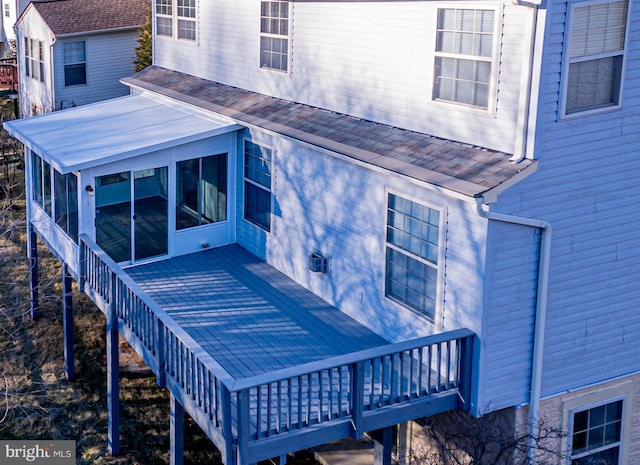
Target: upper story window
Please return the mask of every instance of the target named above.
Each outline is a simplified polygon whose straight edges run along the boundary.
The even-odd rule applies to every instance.
[[[5,3],[4,6],[4,16],[6,17],[10,17],[11,15],[11,6],[9,3]]]
[[[258,226],[266,231],[271,231],[272,177],[272,150],[253,143],[249,141],[245,141],[244,146],[244,218]]]
[[[192,41],[196,41],[196,25],[197,21],[196,0],[155,0],[156,26],[156,35],[172,37]]]
[[[390,193],[388,199],[387,218],[385,295],[418,312],[434,320],[438,299],[439,250],[440,234],[440,212],[431,208]]]
[[[227,154],[221,154],[178,162],[176,166],[176,229],[178,230],[227,220]]]
[[[289,1],[261,1],[260,51],[260,67],[284,71],[288,71],[289,43]]]
[[[571,5],[568,27],[569,35],[567,46],[567,59],[564,64],[564,83],[565,93],[563,114],[568,115],[580,112],[618,106],[620,102],[623,64],[627,17],[627,0],[603,3],[592,3],[585,5],[575,4]]]
[[[623,409],[623,401],[619,400],[607,404],[580,411],[574,413],[571,438],[571,465],[603,464],[616,465],[620,463],[621,434]]]
[[[26,75],[39,81],[44,82],[44,42],[25,37],[25,65]]]
[[[87,84],[86,68],[85,41],[79,41],[75,42],[64,43],[64,70],[65,86],[69,86]]]
[[[492,89],[492,71],[494,59],[494,40],[496,23],[494,10],[480,9],[444,8],[438,9],[433,94],[433,100],[454,102],[488,110]]]

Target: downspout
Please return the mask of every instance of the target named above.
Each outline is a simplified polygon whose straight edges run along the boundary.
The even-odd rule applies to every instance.
[[[528,427],[529,431],[527,447],[527,464],[535,464],[535,434],[538,424],[539,410],[541,394],[543,353],[546,319],[549,271],[552,231],[550,223],[542,220],[532,219],[504,214],[491,212],[483,207],[484,203],[478,203],[477,210],[480,215],[490,220],[539,228],[541,232],[540,246],[537,281],[536,301],[532,361],[530,388]]]
[[[56,110],[55,94],[56,94],[55,84],[54,69],[54,45],[56,44],[57,38],[54,34],[50,46],[49,62],[50,72],[50,81],[51,97],[50,95],[51,101],[50,100],[51,108],[51,112]]]
[[[532,125],[531,121],[537,117],[537,110],[531,108],[536,105],[539,93],[538,91],[539,83],[534,90],[534,84],[533,75],[534,69],[539,69],[535,62],[539,58],[540,54],[536,53],[536,49],[542,42],[536,40],[538,31],[539,11],[539,4],[535,0],[531,2],[523,0],[512,0],[512,4],[531,8],[533,18],[530,24],[530,30],[527,36],[527,43],[528,59],[526,63],[526,69],[523,73],[521,87],[524,91],[520,105],[521,110],[518,114],[516,129],[518,134],[515,142],[514,153],[510,160],[514,163],[518,163],[529,156],[531,151],[530,146],[531,142],[530,135]]]

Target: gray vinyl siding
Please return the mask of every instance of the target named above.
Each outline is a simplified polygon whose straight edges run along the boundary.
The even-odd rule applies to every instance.
[[[259,69],[259,1],[224,0],[213,2],[198,2],[198,36],[195,42],[155,36],[155,64],[211,80],[376,121],[420,131],[439,136],[512,153],[515,145],[522,76],[527,55],[526,32],[531,9],[502,2],[460,3],[460,7],[478,8],[497,7],[496,21],[504,25],[495,40],[502,39],[498,56],[496,107],[495,113],[454,104],[430,101],[433,75],[437,7],[453,5],[426,2],[291,2],[290,64],[288,73]]]
[[[356,319],[392,342],[464,327],[481,332],[482,274],[484,267],[484,245],[486,237],[486,220],[475,213],[474,203],[453,199],[397,177],[378,172],[289,141],[254,132],[250,137],[253,142],[270,146],[274,152],[273,186],[276,206],[270,233],[266,233],[254,225],[242,219],[242,156],[238,160],[237,220],[236,237],[238,243]],[[388,191],[443,211],[444,243],[442,247],[442,304],[432,321],[384,297],[384,281],[387,195]],[[329,257],[329,274],[314,273],[307,270],[307,259],[310,252],[318,252]],[[242,135],[237,146],[241,151]]]
[[[479,410],[482,413],[528,402],[530,382],[540,242],[540,234],[536,228],[499,222],[490,221],[487,254],[487,270],[485,282],[486,295],[481,342],[481,361],[479,366],[480,388]]]
[[[547,396],[640,371],[640,346],[636,342],[640,331],[640,288],[637,277],[640,273],[640,209],[637,201],[640,191],[637,175],[640,170],[639,94],[640,80],[640,3],[630,2],[631,22],[628,37],[623,87],[622,108],[591,115],[564,119],[559,118],[564,20],[567,6],[564,2],[551,2],[545,39],[548,43],[543,63],[542,86],[536,153],[540,161],[537,173],[503,195],[498,204],[500,211],[542,219],[551,222],[553,233],[543,374],[543,395]]]
[[[115,32],[60,38],[54,46],[55,103],[56,109],[92,103],[129,94],[129,88],[119,82],[121,78],[132,75],[134,71],[135,49],[137,45],[136,39],[139,35],[137,30]],[[64,42],[85,41],[87,84],[65,87],[64,62]]]

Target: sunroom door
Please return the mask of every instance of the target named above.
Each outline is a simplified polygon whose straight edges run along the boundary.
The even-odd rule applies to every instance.
[[[167,167],[161,167],[146,170],[130,171],[96,177],[96,242],[117,263],[129,263],[153,257],[168,254],[168,190]]]

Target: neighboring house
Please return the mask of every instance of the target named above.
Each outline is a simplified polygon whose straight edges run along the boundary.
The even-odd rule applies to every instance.
[[[72,276],[108,317],[111,452],[118,452],[117,336],[120,332],[142,356],[171,393],[173,462],[181,461],[181,412],[189,413],[221,451],[225,463],[248,463],[372,430],[389,464],[394,425],[458,407],[479,416],[503,409],[531,428],[543,417],[569,434],[557,448],[572,463],[640,464],[640,297],[639,158],[640,14],[638,2],[600,0],[529,2],[340,1],[154,0],[154,66],[122,81],[133,90],[128,97],[4,124],[25,145],[34,315],[37,311],[37,236],[64,262],[64,289],[69,291]],[[66,342],[72,341],[70,300],[65,299]]]
[[[23,117],[35,115],[125,95],[130,91],[118,81],[123,77],[132,74],[139,28],[145,21],[148,5],[147,0],[112,0],[108,2],[100,2],[96,0],[52,0],[30,2],[16,21],[16,37],[18,49],[20,113]]]

